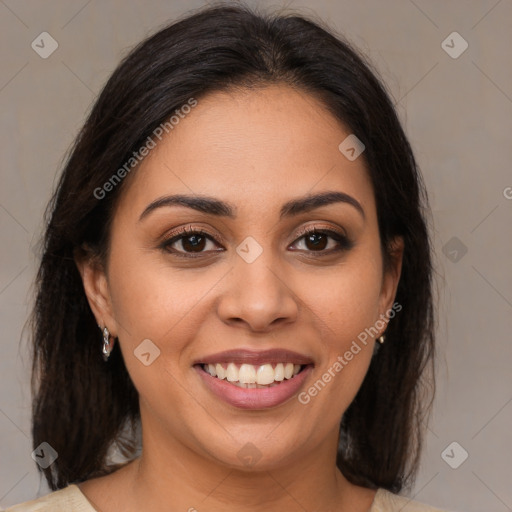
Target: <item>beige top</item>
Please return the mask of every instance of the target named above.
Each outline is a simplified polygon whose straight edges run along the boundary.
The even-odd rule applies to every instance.
[[[77,485],[72,484],[65,488],[54,492],[35,500],[29,501],[9,508],[4,512],[97,512],[90,503]],[[393,494],[383,489],[378,489],[369,512],[399,512],[403,509],[409,512],[443,512],[442,510],[410,500],[407,498]]]

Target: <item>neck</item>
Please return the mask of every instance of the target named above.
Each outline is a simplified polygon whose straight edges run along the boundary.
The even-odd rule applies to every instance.
[[[366,511],[370,508],[375,492],[355,486],[346,480],[335,464],[337,432],[333,432],[324,443],[284,464],[277,461],[274,466],[257,469],[257,462],[253,467],[235,468],[223,464],[208,454],[200,454],[175,440],[169,442],[169,436],[161,435],[154,429],[148,429],[152,434],[143,434],[143,454],[131,464],[126,474],[131,496],[129,500],[134,509],[158,511],[181,510],[191,512],[226,512],[243,510],[248,512],[259,511],[263,509],[297,511],[311,510]]]

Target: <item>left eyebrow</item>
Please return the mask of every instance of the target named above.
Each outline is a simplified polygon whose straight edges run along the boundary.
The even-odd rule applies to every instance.
[[[281,209],[280,218],[291,216],[310,211],[319,207],[339,202],[346,203],[352,205],[361,215],[365,220],[365,213],[363,208],[359,202],[354,197],[342,192],[326,192],[318,194],[309,195],[299,199],[295,199],[285,203]]]

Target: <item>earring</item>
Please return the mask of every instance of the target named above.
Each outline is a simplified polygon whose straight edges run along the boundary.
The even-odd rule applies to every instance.
[[[385,342],[385,336],[384,334],[380,336],[377,340],[381,345]]]
[[[107,327],[105,326],[103,330],[103,341],[102,354],[104,361],[108,361],[109,357],[114,345],[114,338],[112,337],[111,336],[109,331]]]

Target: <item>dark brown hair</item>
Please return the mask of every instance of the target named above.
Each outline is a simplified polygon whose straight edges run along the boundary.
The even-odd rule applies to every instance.
[[[113,471],[118,467],[109,463],[109,449],[118,445],[127,457],[133,456],[137,440],[133,430],[139,422],[138,396],[125,367],[120,350],[114,350],[107,364],[101,357],[101,334],[88,304],[74,258],[77,250],[85,246],[105,263],[108,257],[109,232],[113,211],[123,189],[124,181],[99,200],[94,193],[140,148],[149,135],[192,97],[197,99],[210,92],[236,87],[248,88],[281,82],[314,95],[365,144],[364,158],[374,189],[384,261],[389,261],[391,240],[402,235],[405,246],[402,271],[395,300],[403,307],[386,329],[387,340],[372,361],[360,390],[341,421],[337,466],[352,483],[372,488],[381,487],[396,492],[412,482],[418,466],[422,437],[422,425],[430,408],[434,381],[423,378],[433,370],[434,343],[431,250],[425,215],[429,208],[426,193],[412,152],[389,97],[370,65],[344,40],[302,16],[259,14],[243,6],[219,6],[203,9],[163,29],[137,46],[119,65],[103,89],[76,140],[47,211],[47,224],[37,282],[37,296],[33,317],[33,441],[35,447],[45,440],[60,454],[57,459],[44,473],[52,490]]]

